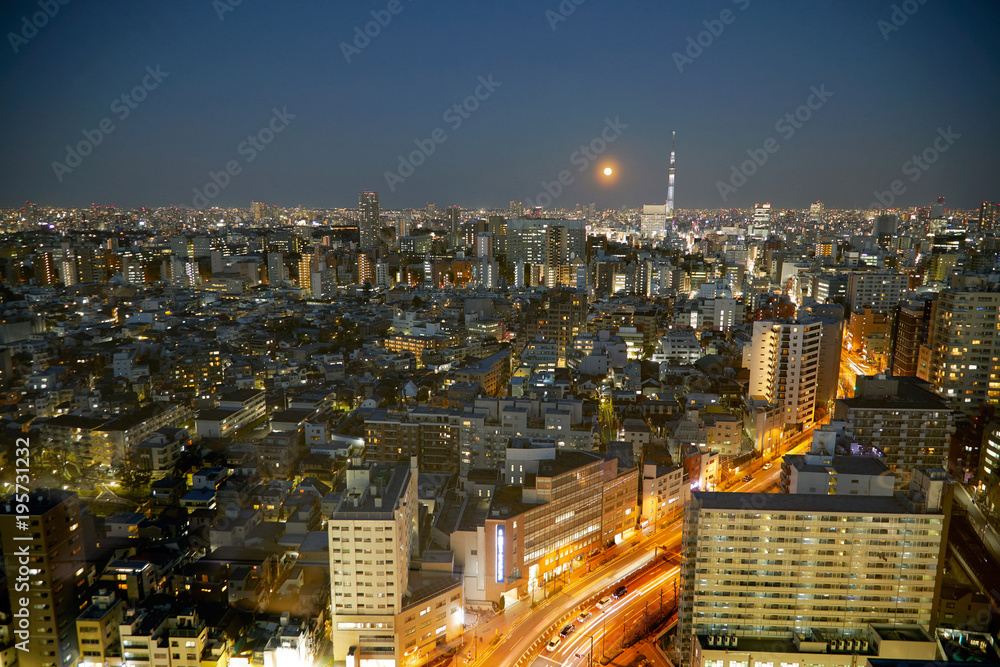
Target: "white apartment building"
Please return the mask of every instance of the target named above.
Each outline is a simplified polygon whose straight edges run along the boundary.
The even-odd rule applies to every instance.
[[[696,635],[708,633],[743,636],[794,637],[796,633],[835,631],[842,637],[860,636],[871,623],[929,626],[932,622],[936,593],[940,585],[946,538],[947,473],[930,469],[913,481],[909,497],[830,496],[805,494],[692,493],[685,512],[682,547],[678,625],[678,644],[682,664],[688,664]]]
[[[465,476],[471,468],[502,468],[507,452],[507,447],[511,438],[527,438],[536,445],[591,452],[595,449],[597,435],[591,422],[584,420],[582,400],[566,399],[543,401],[512,398],[476,399],[473,410],[460,414],[460,473]]]
[[[643,528],[651,522],[655,526],[671,517],[683,507],[684,501],[683,486],[684,468],[680,466],[669,466],[647,463],[643,465],[642,489],[641,520]]]
[[[702,347],[694,331],[689,329],[682,329],[669,332],[660,339],[660,353],[652,355],[652,360],[661,363],[668,362],[676,364],[692,364],[703,356]]]
[[[398,660],[402,653],[402,638],[395,633],[396,616],[401,613],[408,586],[410,557],[417,540],[417,469],[415,457],[410,464],[347,469],[347,487],[328,521],[331,577],[331,618],[334,661],[345,661],[350,653],[362,660],[373,657]]]
[[[863,456],[837,456],[826,454],[816,454],[794,455],[790,454],[783,456],[780,481],[781,492],[799,494],[882,496],[894,495],[895,477],[880,458]]]
[[[853,312],[856,307],[871,306],[876,312],[892,312],[904,298],[908,289],[909,281],[909,275],[903,274],[886,272],[868,273],[855,272],[848,275],[847,294],[848,312]]]
[[[820,364],[820,352],[823,323],[817,320],[812,322],[765,320],[754,323],[751,345],[744,347],[744,366],[750,368],[749,396],[755,399],[762,399],[779,406],[785,426],[806,425],[813,422]]]

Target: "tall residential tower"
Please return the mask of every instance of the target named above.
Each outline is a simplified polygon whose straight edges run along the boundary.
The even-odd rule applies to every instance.
[[[379,228],[379,193],[365,191],[359,195],[359,211],[360,247],[364,250],[373,249],[377,243]]]

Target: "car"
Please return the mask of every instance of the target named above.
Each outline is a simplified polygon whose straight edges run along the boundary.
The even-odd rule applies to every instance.
[[[749,474],[748,474],[742,478],[743,483],[744,482],[749,482],[753,480],[753,476]]]
[[[767,462],[769,463],[765,463],[762,467],[763,470],[769,470],[773,467],[773,463]]]
[[[622,598],[627,594],[627,590],[626,586],[620,586],[614,591],[613,595],[616,600]]]
[[[577,616],[576,621],[581,624],[587,621],[591,616],[591,612],[587,611],[583,611]]]
[[[576,630],[576,626],[573,624],[568,624],[564,626],[560,632],[560,636],[567,637],[571,634]]]
[[[602,609],[605,607],[611,605],[612,599],[609,595],[600,599],[597,604],[597,609]]]
[[[559,636],[553,636],[547,645],[547,651],[554,651],[560,644],[563,638]]]

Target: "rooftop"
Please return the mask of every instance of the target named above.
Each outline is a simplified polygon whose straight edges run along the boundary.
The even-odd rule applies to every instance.
[[[891,514],[910,515],[915,514],[892,497],[850,496],[836,496],[812,494],[738,493],[724,492],[692,492],[691,497],[701,509],[765,512],[779,511],[827,514],[835,514],[839,513],[872,515],[881,514]]]
[[[821,457],[817,455],[784,455],[783,461],[801,472],[818,473],[826,472],[830,467],[838,474],[865,476],[877,476],[888,474],[888,468],[879,458],[867,456],[843,456]],[[830,461],[829,465],[815,461],[815,459]]]

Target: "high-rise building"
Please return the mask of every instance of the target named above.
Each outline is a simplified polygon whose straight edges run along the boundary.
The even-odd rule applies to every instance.
[[[873,224],[873,231],[872,235],[877,242],[881,242],[882,238],[886,237],[890,238],[896,235],[898,231],[898,217],[894,214],[885,213],[877,216]]]
[[[950,497],[945,470],[929,470],[911,487],[909,496],[891,497],[807,494],[692,493],[684,516],[677,641],[681,664],[689,664],[696,634],[717,633],[747,638],[792,639],[796,633],[831,633],[842,638],[862,635],[871,623],[930,626],[942,575]]]
[[[813,422],[816,406],[817,382],[820,365],[821,340],[824,327],[823,322],[816,320],[811,322],[765,320],[754,322],[752,341],[744,350],[744,366],[750,368],[750,382],[748,392],[752,398],[765,400],[779,406],[785,426],[804,425]]]
[[[668,189],[666,207],[666,214],[668,217],[674,215],[674,199],[675,177],[675,143],[676,131],[672,135],[672,142],[668,173]]]
[[[273,252],[268,252],[266,256],[267,260],[268,282],[269,285],[280,285],[288,276],[284,261],[285,257],[284,252],[278,251]]]
[[[457,245],[460,238],[461,216],[461,210],[459,206],[455,205],[448,207],[445,212],[450,245]]]
[[[1000,224],[1000,203],[984,201],[981,205],[979,215],[980,231],[997,231]]]
[[[888,373],[895,376],[917,376],[919,365],[919,353],[921,346],[926,346],[929,332],[932,299],[906,301],[898,305],[893,323]]]
[[[563,290],[548,293],[545,310],[536,321],[529,322],[528,336],[540,335],[556,342],[559,357],[558,366],[564,368],[566,361],[566,349],[572,345],[573,338],[584,330],[589,307],[586,292]]]
[[[59,282],[58,268],[52,252],[43,252],[36,255],[33,265],[36,283],[40,285],[51,285]]]
[[[365,252],[359,252],[357,256],[358,262],[358,283],[362,285],[366,284],[375,284],[375,262],[369,253]]]
[[[905,274],[884,272],[870,273],[852,272],[848,277],[847,291],[848,311],[853,312],[863,306],[871,306],[873,310],[881,313],[890,312],[903,300],[909,285],[909,276]]]
[[[28,626],[30,630],[26,652],[17,652],[20,667],[69,667],[76,664],[79,658],[76,631],[76,620],[84,603],[83,593],[86,583],[85,560],[79,500],[75,493],[56,489],[34,489],[29,494],[24,511],[12,496],[0,506],[0,537],[8,575],[11,608],[16,616],[22,608],[21,599],[27,598]],[[30,571],[27,591],[15,592],[14,575],[25,565],[24,558]],[[27,521],[27,530],[21,522]]]
[[[653,236],[666,230],[666,222],[669,215],[667,205],[659,204],[654,204],[650,205],[644,205],[640,221],[640,232],[642,236],[647,237]]]
[[[883,461],[896,476],[899,484],[905,485],[913,471],[922,467],[936,467],[947,468],[949,446],[956,429],[953,413],[945,401],[931,391],[929,386],[915,378],[878,375],[870,377],[858,376],[854,398],[837,399],[834,414],[834,420],[846,422],[845,433],[849,442],[876,449]]]
[[[425,473],[438,473],[451,474],[458,471],[461,436],[461,418],[460,413],[424,406],[408,411],[401,411],[378,408],[366,416],[364,424],[365,434],[365,461],[386,464],[413,459]]]
[[[379,194],[374,192],[362,192],[359,196],[359,212],[360,246],[362,250],[369,250],[375,248],[378,238],[380,223]]]
[[[336,662],[347,661],[349,655],[362,664],[380,657],[388,664],[400,664],[406,647],[428,638],[404,634],[402,613],[410,590],[410,559],[418,545],[418,502],[417,491],[418,471],[414,458],[409,464],[353,466],[346,469],[346,488],[328,520],[331,596],[333,657]],[[459,599],[451,609],[433,602],[430,613],[434,614],[433,625],[421,630],[421,636],[429,632],[433,638],[443,638],[450,622],[438,617],[441,613],[453,615],[462,607]]]
[[[533,266],[543,266],[550,262],[568,265],[573,257],[586,258],[586,231],[585,222],[580,220],[528,219],[515,219],[507,222],[506,246],[507,250],[506,259],[508,265],[515,265],[519,261],[529,263]],[[554,250],[550,242],[553,237],[548,231],[550,227],[565,227],[565,234],[558,237],[566,242]]]
[[[809,220],[813,222],[820,222],[823,220],[824,204],[820,201],[816,201],[810,205],[810,209]]]
[[[997,404],[1000,400],[1000,338],[1000,292],[979,292],[948,289],[941,292],[932,303],[927,349],[929,362],[926,379],[932,383],[936,392],[961,410],[973,410],[986,403]]]
[[[317,255],[302,253],[298,263],[298,285],[303,290],[305,295],[311,295],[312,291],[312,275],[314,267],[318,260]]]

